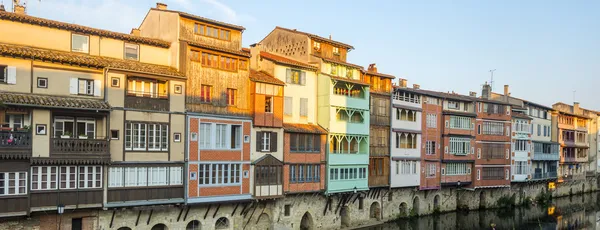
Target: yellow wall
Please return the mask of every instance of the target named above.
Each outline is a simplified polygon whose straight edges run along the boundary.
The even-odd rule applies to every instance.
[[[31,61],[28,60],[0,57],[0,65],[15,66],[17,71],[16,84],[0,84],[0,91],[18,92],[25,93],[30,93],[31,71]]]
[[[110,114],[110,130],[119,130],[119,140],[110,139],[110,145],[111,161],[123,161],[123,153],[125,133],[123,129],[124,125],[123,116],[124,111],[120,110],[113,110]]]
[[[146,16],[144,20],[139,27],[141,36],[146,37],[156,38],[171,42],[171,46],[169,50],[170,54],[168,55],[171,67],[179,68],[179,59],[178,55],[179,51],[179,43],[178,39],[179,33],[179,17],[178,13],[150,10]],[[142,59],[145,60],[146,56]]]
[[[49,157],[49,149],[52,126],[50,114],[50,110],[41,110],[35,109],[32,111],[33,115],[32,130],[33,130],[32,145],[32,157]],[[46,135],[37,135],[36,130],[36,126],[39,124],[46,124]]]
[[[185,115],[173,114],[171,115],[170,134],[170,143],[171,161],[184,161],[185,129]],[[181,142],[174,142],[173,135],[175,133],[181,133]]]
[[[65,96],[71,96],[87,98],[102,99],[104,94],[104,79],[102,71],[96,70],[89,73],[90,69],[74,68],[68,66],[52,64],[40,62],[34,62],[34,67],[33,71],[34,79],[33,93],[38,94],[58,95]],[[70,78],[79,78],[93,80],[100,80],[101,84],[100,91],[101,92],[100,97],[75,95],[70,93]],[[39,77],[48,78],[48,88],[37,88],[37,78]],[[51,68],[68,68],[70,69],[53,69]]]
[[[133,121],[154,122],[162,122],[166,123],[169,122],[169,115],[164,113],[155,113],[145,112],[131,111],[127,111],[126,114],[126,120],[129,121]]]
[[[170,83],[170,111],[173,112],[185,112],[185,83],[186,82],[182,81],[171,80]],[[181,85],[182,87],[182,93],[180,94],[175,94],[175,85]]]
[[[111,72],[109,71],[107,75],[107,89],[108,93],[107,98],[108,103],[113,107],[120,107],[120,108],[124,107],[124,98],[125,92],[127,85],[127,81],[125,75],[123,74]],[[112,84],[112,79],[114,78],[118,78],[119,80],[119,86],[117,87],[113,87]]]
[[[143,162],[150,161],[168,161],[168,153],[166,152],[126,152],[126,161],[145,161]]]

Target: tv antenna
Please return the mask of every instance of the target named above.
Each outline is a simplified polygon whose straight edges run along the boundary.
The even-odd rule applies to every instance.
[[[493,70],[489,70],[489,71],[491,74],[490,87],[492,91],[493,89],[493,82],[494,84],[493,75],[495,70],[496,72],[496,69],[491,69]]]

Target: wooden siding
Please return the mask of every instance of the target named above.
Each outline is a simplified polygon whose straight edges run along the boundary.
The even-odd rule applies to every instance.
[[[169,99],[140,97],[132,96],[125,96],[125,107],[128,108],[132,108],[144,110],[165,111],[169,111],[170,109]]]
[[[370,131],[369,152],[370,156],[389,156],[390,154],[390,126],[370,126]]]
[[[0,214],[4,213],[17,212],[29,211],[28,200],[27,194],[22,196],[5,196],[0,198]]]
[[[100,189],[78,190],[67,190],[35,191],[31,191],[31,207],[55,207],[59,204],[68,205],[76,205],[99,204],[103,204],[103,191],[100,187]]]
[[[347,58],[347,52],[346,48],[340,47],[338,46],[339,53],[334,55],[333,51],[334,45],[316,40],[312,40],[309,45],[311,45],[309,47],[312,51],[313,54],[319,55],[326,58],[332,59],[338,61],[346,62]],[[320,50],[315,50],[313,47],[313,42],[316,42],[315,41],[320,43]]]
[[[390,167],[390,161],[388,157],[370,157],[368,182],[370,188],[371,187],[378,187],[387,186],[389,185]],[[376,170],[377,170],[376,165],[373,164],[374,161],[382,161],[383,165],[382,166],[382,174],[377,173]]]
[[[186,95],[186,107],[189,111],[223,115],[246,116],[251,116],[251,110],[249,104],[250,99],[249,94],[250,86],[248,76],[249,72],[244,70],[232,71],[221,70],[215,68],[203,67],[200,62],[192,61],[187,57],[187,75],[188,75]],[[212,87],[211,96],[211,103],[206,103],[201,101],[201,85],[209,85]],[[227,89],[229,88],[237,90],[236,106],[227,106]]]
[[[271,113],[264,112],[265,108],[266,99],[265,99],[267,95],[253,93],[256,91],[252,91],[251,96],[253,99],[252,103],[254,108],[254,126],[273,127],[283,127],[283,96],[272,96],[273,101],[272,111]],[[253,81],[251,85],[256,85]]]
[[[309,56],[312,48],[312,44],[307,36],[303,35],[280,29],[276,29],[264,38],[260,43],[262,47],[263,51],[306,62],[309,60]]]
[[[391,122],[390,117],[390,108],[391,104],[389,96],[385,96],[374,94],[370,94],[370,124],[373,125],[386,126],[390,126]],[[380,106],[382,102],[386,106]]]
[[[207,24],[209,23],[198,22],[198,23],[221,29],[225,29],[230,31],[230,39],[229,41],[201,35],[194,33],[194,26],[196,22],[192,20],[186,19],[182,19],[180,23],[180,38],[185,40],[189,40],[198,42],[212,46],[233,50],[241,50],[242,40],[242,33],[239,31],[218,26]]]
[[[135,201],[158,200],[163,199],[184,198],[184,190],[183,186],[170,186],[154,187],[136,187],[114,188],[109,188],[107,192],[107,202],[118,202]]]

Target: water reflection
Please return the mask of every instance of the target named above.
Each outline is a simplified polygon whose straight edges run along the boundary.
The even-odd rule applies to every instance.
[[[539,206],[523,207],[519,207],[508,210],[493,210],[462,212],[454,212],[437,215],[427,216],[411,219],[404,219],[372,227],[364,228],[362,230],[407,230],[426,229],[445,230],[494,229],[498,230],[503,229],[521,229],[525,230],[538,229],[546,230],[567,229],[600,229],[600,223],[597,221],[600,216],[600,193],[590,193],[583,195],[576,195],[569,197],[555,198],[550,206],[543,207]]]

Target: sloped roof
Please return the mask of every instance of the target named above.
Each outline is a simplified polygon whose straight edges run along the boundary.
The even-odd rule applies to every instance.
[[[261,57],[272,61],[280,64],[309,69],[313,70],[317,70],[319,68],[318,67],[303,63],[303,62],[298,61],[284,57],[270,53],[261,50],[260,55]]]
[[[364,70],[360,70],[364,73],[377,76],[386,78],[395,79],[395,76],[387,74],[380,73],[366,70],[362,69]]]
[[[137,61],[120,59],[86,54],[84,53],[70,52],[40,48],[18,45],[0,43],[0,56],[15,57],[50,62],[56,62],[66,64],[96,68],[112,68],[140,72],[155,74],[166,75],[172,77],[185,78],[185,75],[181,73],[174,68],[173,67],[153,64],[145,63]]]
[[[435,91],[421,89],[417,89],[402,87],[394,87],[395,91],[396,90],[411,92],[428,96],[443,98],[454,100],[472,102],[476,100],[478,98],[458,94],[452,93],[447,93]]]
[[[62,29],[78,33],[93,35],[112,38],[138,43],[160,47],[166,48],[170,48],[170,42],[158,39],[143,37],[100,29],[69,23],[36,17],[24,14],[20,14],[4,11],[0,11],[0,20],[6,20],[40,26],[58,29]]]
[[[99,99],[94,99],[70,97],[63,96],[45,95],[25,93],[0,92],[0,104],[18,106],[29,106],[53,108],[79,109],[92,110],[110,110],[111,108],[109,104],[103,100]]]
[[[285,132],[296,133],[300,133],[321,134],[327,134],[326,130],[320,126],[315,124],[304,124],[288,123],[284,123],[283,126]]]
[[[164,9],[152,8],[150,9],[154,10],[168,12],[175,13],[179,14],[181,17],[185,17],[190,19],[197,20],[202,22],[209,23],[220,26],[238,30],[242,31],[246,29],[242,26],[236,25],[207,18],[192,14],[180,11]]]
[[[314,56],[323,59],[323,61],[336,64],[349,66],[357,68],[361,70],[361,72],[364,68],[362,66],[346,62],[336,60],[329,58],[324,57],[320,55],[315,54],[311,54]]]
[[[251,69],[249,77],[252,81],[265,83],[279,85],[284,85],[286,84],[282,81],[267,73],[263,71],[259,71]]]
[[[251,53],[242,50],[238,50],[228,49],[220,47],[209,45],[194,41],[190,40],[188,40],[180,39],[180,40],[188,43],[189,45],[194,46],[199,48],[203,48],[215,51],[223,52],[225,53],[246,57],[251,57]]]
[[[290,29],[278,26],[274,29],[280,29],[285,30],[291,32],[300,34],[305,35],[315,40],[332,44],[336,45],[341,46],[347,49],[354,49],[354,47],[348,44],[333,40],[326,38],[313,34],[296,30],[297,29]]]

